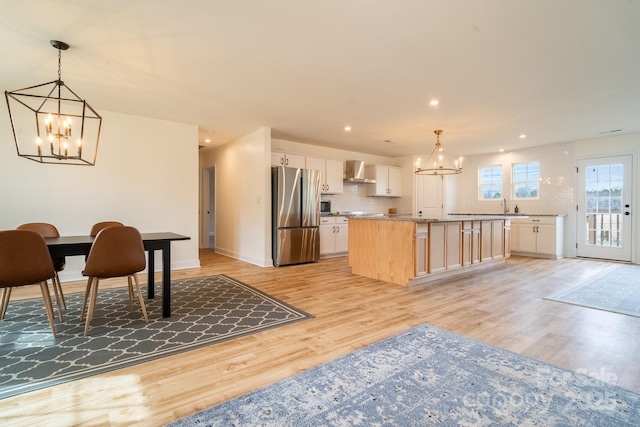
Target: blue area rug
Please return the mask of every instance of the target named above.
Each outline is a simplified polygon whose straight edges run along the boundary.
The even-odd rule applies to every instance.
[[[584,284],[569,290],[563,291],[545,298],[551,300],[617,313],[640,317],[640,266],[634,265],[620,265],[614,269],[605,272]]]
[[[637,426],[640,419],[640,394],[504,350],[499,349],[428,325],[422,325],[277,383],[174,422],[170,427],[207,426],[365,426],[379,425],[402,426],[458,425],[469,426],[508,425],[547,426]]]
[[[10,302],[6,317],[0,324],[0,399],[19,394],[203,347],[307,319],[312,316],[255,288],[224,275],[217,275],[172,282],[172,315],[168,318],[162,318],[162,299],[159,295],[146,302],[150,322],[145,324],[137,302],[133,311],[129,311],[127,287],[99,290],[96,311],[91,324],[90,336],[84,337],[84,322],[79,317],[83,294],[65,295],[68,309],[63,323],[56,322],[57,338],[52,337],[41,298]]]

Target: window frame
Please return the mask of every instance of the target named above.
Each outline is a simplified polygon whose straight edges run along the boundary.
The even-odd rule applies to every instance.
[[[494,164],[496,165],[478,167],[478,201],[491,201],[500,200],[504,198],[504,164]],[[500,181],[496,181],[484,182],[484,171],[488,169],[497,169],[500,168]],[[485,198],[483,188],[489,185],[499,185],[499,197]],[[491,176],[495,176],[492,170]]]
[[[511,163],[511,199],[515,201],[518,200],[540,200],[541,166],[541,161],[525,161],[527,162]],[[518,174],[516,172],[516,167],[523,165],[537,165],[537,177],[533,179],[528,177],[530,173],[529,171],[525,172],[528,179],[521,180],[517,180],[516,178]],[[517,185],[522,184],[531,184],[535,182],[536,192],[536,196],[517,196]]]

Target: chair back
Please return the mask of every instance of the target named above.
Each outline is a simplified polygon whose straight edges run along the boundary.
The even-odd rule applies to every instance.
[[[114,221],[107,221],[103,222],[100,222],[93,225],[90,232],[90,236],[95,237],[99,232],[105,228],[110,227],[119,226],[123,226],[124,224],[120,222]]]
[[[136,228],[128,226],[116,226],[102,229],[96,236],[89,253],[83,275],[91,277],[104,278],[128,276],[146,269],[146,259],[141,234]]]
[[[60,237],[59,233],[57,229],[54,225],[47,223],[37,222],[29,223],[23,224],[17,227],[18,230],[28,230],[36,232],[42,236],[42,237],[47,238]]]
[[[44,281],[55,277],[55,271],[48,248],[44,239],[39,233],[28,230],[8,230],[0,232],[0,287],[32,284]]]
[[[47,223],[37,222],[32,223],[26,223],[21,225],[16,228],[19,230],[28,230],[36,232],[45,238],[52,238],[59,237],[60,235],[57,229],[54,225]],[[66,262],[66,257],[58,257],[52,259],[54,266],[55,271],[61,271],[65,268]]]

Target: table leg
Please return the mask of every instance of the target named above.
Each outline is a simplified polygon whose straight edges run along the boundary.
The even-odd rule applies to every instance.
[[[162,317],[171,317],[171,311],[171,265],[170,266],[171,255],[170,250],[171,244],[170,240],[163,243],[162,258],[163,270],[162,274],[163,278],[162,311]]]
[[[148,299],[154,299],[155,295],[154,294],[155,279],[154,274],[155,267],[154,250],[151,249],[147,251],[148,253]]]

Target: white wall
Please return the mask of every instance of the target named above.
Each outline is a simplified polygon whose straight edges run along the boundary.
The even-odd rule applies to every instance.
[[[540,198],[536,200],[514,202],[509,188],[502,189],[511,213],[516,205],[521,213],[530,214],[565,214],[564,256],[575,257],[577,223],[576,212],[576,194],[577,176],[575,167],[578,159],[621,154],[634,154],[634,207],[640,199],[640,187],[637,183],[640,176],[638,168],[638,148],[640,144],[640,134],[631,134],[542,146],[502,153],[493,153],[465,157],[465,164],[463,173],[454,177],[449,177],[447,199],[452,202],[449,206],[448,213],[502,213],[502,208],[499,201],[483,201],[478,199],[478,168],[495,165],[504,165],[504,182],[508,185],[511,181],[511,164],[524,162],[539,161],[541,166],[541,175]],[[640,227],[640,215],[635,217],[632,243],[632,261],[638,263],[637,243]]]
[[[0,229],[13,229],[25,222],[48,222],[54,224],[62,235],[86,235],[94,223],[107,220],[116,220],[135,227],[142,232],[170,231],[189,236],[191,240],[172,243],[172,269],[199,267],[198,250],[198,159],[197,146],[198,130],[195,126],[110,112],[99,112],[104,116],[96,166],[79,166],[40,164],[17,156],[7,113],[0,116],[0,168],[2,175],[0,182]],[[84,257],[68,257],[66,269],[61,273],[61,280],[79,280],[84,266]],[[157,256],[156,270],[160,269],[161,261]]]
[[[272,266],[271,243],[270,159],[271,145],[270,128],[265,127],[214,150],[202,153],[201,168],[215,167],[216,251],[229,256],[261,266]]]

